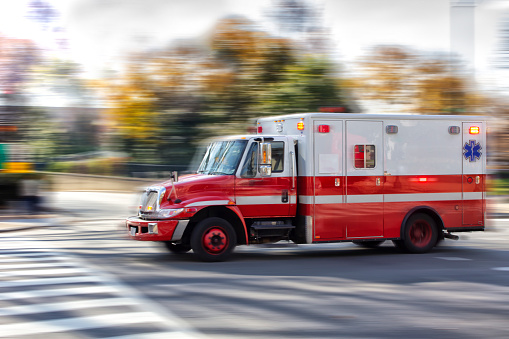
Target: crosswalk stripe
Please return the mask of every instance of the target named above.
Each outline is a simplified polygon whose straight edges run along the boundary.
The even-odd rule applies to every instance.
[[[53,262],[57,262],[63,259],[61,258],[56,256],[40,257],[42,256],[32,257],[26,257],[6,258],[2,258],[0,255],[0,264],[4,263],[21,262],[35,262],[42,261],[46,262],[48,261]]]
[[[51,275],[56,275],[77,274],[90,273],[90,270],[83,268],[59,268],[55,269],[31,270],[13,270],[5,272],[0,272],[0,277],[24,276],[29,276],[40,275],[44,276]]]
[[[103,282],[106,280],[98,276],[81,276],[79,277],[70,277],[52,278],[32,279],[5,281],[0,281],[0,287],[6,288],[7,287],[20,287],[46,285],[63,284],[72,283],[95,282]]]
[[[3,256],[8,256],[8,257],[12,256],[17,257],[58,257],[56,258],[63,256],[63,254],[58,252],[40,251],[11,251],[5,252],[7,251],[3,251],[1,252],[0,253],[0,258]]]
[[[102,286],[93,286],[72,288],[43,290],[39,290],[16,292],[0,293],[0,301],[12,300],[19,299],[42,298],[47,297],[52,297],[74,295],[92,294],[109,293],[115,293],[116,289],[108,285]]]
[[[76,257],[58,250],[45,248],[47,244],[37,239],[24,238],[17,241],[10,239],[9,245],[0,250],[0,288],[11,288],[10,292],[0,293],[0,301],[14,300],[13,306],[0,308],[0,317],[12,317],[12,323],[0,324],[0,338],[9,338],[15,336],[30,336],[56,332],[64,332],[72,335],[75,331],[100,329],[126,325],[146,324],[148,333],[139,333],[117,339],[150,339],[163,338],[167,339],[202,338],[203,336],[170,311],[146,297],[138,291],[119,281],[115,276]],[[37,315],[47,313],[47,320],[24,321],[16,317],[26,314],[33,314]],[[67,300],[63,298],[57,302],[48,298],[44,304],[36,298],[55,297],[73,296]],[[61,318],[58,312],[75,311],[79,309],[81,314],[69,312],[75,317]],[[31,286],[40,288],[24,291],[23,288]],[[101,315],[93,315],[98,308],[102,308]],[[66,284],[80,284],[77,286],[61,286]]]
[[[0,263],[0,270],[24,269],[51,267],[66,267],[73,266],[73,264],[65,262],[54,262],[50,263],[35,263],[27,264],[1,265]]]
[[[134,312],[130,313],[105,314],[93,316],[68,318],[53,320],[28,322],[2,325],[0,325],[0,338],[25,335],[30,335],[55,332],[64,332],[114,326],[141,323],[164,322],[163,318],[152,312]]]
[[[136,303],[133,299],[125,298],[101,298],[103,299],[85,300],[68,302],[54,303],[40,304],[16,306],[0,308],[0,316],[9,316],[25,314],[44,313],[75,310],[90,308],[104,307],[123,306],[136,305]]]

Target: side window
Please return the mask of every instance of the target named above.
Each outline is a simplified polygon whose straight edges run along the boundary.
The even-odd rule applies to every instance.
[[[354,167],[357,169],[366,169],[375,168],[376,163],[375,154],[375,145],[354,145]]]
[[[278,173],[279,172],[283,172],[284,170],[284,142],[282,141],[273,141],[272,143],[271,141],[272,155],[272,172]]]
[[[243,178],[252,178],[256,176],[257,172],[258,147],[258,143],[252,143],[252,144],[246,157],[246,160],[242,168],[240,176]]]

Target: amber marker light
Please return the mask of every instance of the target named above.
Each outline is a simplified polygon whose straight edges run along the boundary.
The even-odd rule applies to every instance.
[[[301,121],[297,123],[297,129],[300,131],[304,130],[304,123],[305,122]]]
[[[469,129],[469,133],[472,134],[479,134],[480,132],[480,128],[477,126],[471,126]]]

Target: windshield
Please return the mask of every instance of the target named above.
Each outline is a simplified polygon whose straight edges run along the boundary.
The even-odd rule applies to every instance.
[[[247,143],[247,140],[230,140],[228,141],[218,141],[210,144],[197,172],[199,173],[213,175],[230,175],[234,173],[239,163]]]

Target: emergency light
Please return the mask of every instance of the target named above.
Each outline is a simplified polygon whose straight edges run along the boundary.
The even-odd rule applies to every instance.
[[[480,132],[480,128],[477,126],[471,126],[469,129],[469,133],[472,134],[479,134]]]
[[[304,119],[301,119],[302,120],[297,123],[297,129],[300,131],[304,130],[304,122],[302,121]]]
[[[321,133],[329,133],[330,130],[330,126],[328,125],[319,125],[318,128],[318,132]]]

